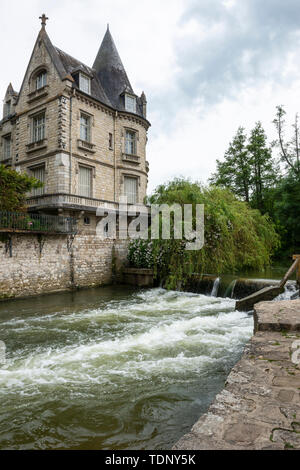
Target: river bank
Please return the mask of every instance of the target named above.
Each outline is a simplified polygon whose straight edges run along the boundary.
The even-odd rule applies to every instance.
[[[247,345],[241,359],[234,367],[228,377],[223,391],[218,394],[206,413],[198,420],[189,433],[180,439],[173,448],[177,450],[187,449],[192,450],[245,449],[252,450],[256,449],[265,450],[300,449],[300,356],[299,352],[300,344],[300,300],[292,301],[264,302],[256,305],[254,314],[255,322],[255,334]]]

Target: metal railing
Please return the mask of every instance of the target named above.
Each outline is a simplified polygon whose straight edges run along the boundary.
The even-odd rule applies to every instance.
[[[41,214],[21,213],[5,211],[0,211],[0,231],[25,231],[39,233],[76,233],[77,227],[77,223],[76,219],[69,217]]]

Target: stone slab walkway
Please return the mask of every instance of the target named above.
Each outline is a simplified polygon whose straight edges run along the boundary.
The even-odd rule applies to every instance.
[[[233,369],[228,377],[223,391],[218,395],[206,414],[201,417],[192,428],[191,432],[181,438],[173,448],[179,450],[256,449],[267,450],[300,449],[300,300],[276,302],[263,302],[255,306],[255,334],[247,345],[242,358]]]

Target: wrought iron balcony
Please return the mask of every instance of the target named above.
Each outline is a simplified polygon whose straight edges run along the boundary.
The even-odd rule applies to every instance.
[[[27,232],[45,234],[45,233],[60,234],[74,234],[77,230],[77,223],[76,219],[69,217],[58,216],[42,214],[21,213],[5,211],[0,211],[0,232],[8,232],[25,233]]]

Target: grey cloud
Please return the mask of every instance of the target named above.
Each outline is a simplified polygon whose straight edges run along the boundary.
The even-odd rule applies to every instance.
[[[189,2],[189,6],[181,20],[182,25],[192,19],[201,25],[208,26],[219,24],[221,28],[221,32],[202,40],[195,35],[192,42],[190,38],[179,40],[176,46],[178,63],[182,71],[177,78],[178,89],[189,99],[201,99],[206,103],[212,104],[227,96],[233,96],[240,87],[262,80],[273,80],[277,82],[287,79],[283,74],[288,52],[299,49],[300,13],[298,0],[248,0],[238,1],[235,7],[227,10],[220,0],[200,1],[193,0]]]
[[[165,111],[165,116],[171,117],[179,106],[191,106],[198,102],[206,106],[216,104],[225,98],[234,99],[242,88],[253,85],[257,86],[264,82],[283,83],[287,86],[295,77],[284,77],[285,66],[289,52],[298,51],[300,57],[300,15],[299,0],[238,0],[235,6],[229,9],[225,7],[221,0],[189,0],[185,3],[186,9],[179,23],[179,29],[184,27],[191,20],[196,21],[198,25],[207,29],[219,25],[214,32],[203,37],[196,33],[178,38],[175,45],[177,60],[180,71],[175,77],[176,91],[176,96],[163,93],[158,97],[153,97],[155,107],[160,105]]]

